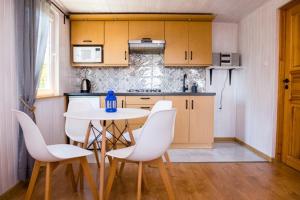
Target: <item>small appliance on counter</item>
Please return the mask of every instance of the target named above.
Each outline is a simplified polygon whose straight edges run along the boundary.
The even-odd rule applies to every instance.
[[[197,93],[197,89],[198,87],[197,83],[196,84],[195,81],[191,87],[191,92],[193,93]]]
[[[81,82],[81,93],[90,93],[91,89],[91,82],[86,78],[84,78]]]
[[[107,95],[105,99],[105,111],[108,112],[112,113],[113,112],[117,112],[117,99],[115,95],[114,91],[111,90],[107,92]]]

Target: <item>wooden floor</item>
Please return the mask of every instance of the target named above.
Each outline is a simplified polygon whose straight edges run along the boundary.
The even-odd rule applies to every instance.
[[[174,164],[174,167],[170,173],[172,178],[176,198],[180,200],[197,199],[221,199],[240,200],[247,199],[252,200],[267,199],[274,200],[279,199],[283,200],[296,199],[300,200],[300,173],[282,164],[258,163],[207,163],[195,164],[189,163],[183,164]],[[92,199],[91,194],[86,185],[84,191],[73,192],[71,185],[68,178],[64,172],[63,166],[55,170],[53,178],[52,191],[52,199]],[[136,189],[137,165],[133,164],[127,164],[122,177],[117,178],[113,186],[111,199],[135,199]],[[152,167],[147,167],[146,172],[149,185],[149,189],[142,192],[142,199],[167,199],[167,195],[165,191],[157,169]],[[33,199],[43,199],[44,183],[44,174],[42,173],[38,180],[37,186],[33,195]],[[26,191],[26,186],[21,186],[9,199],[15,200],[19,199],[23,199]],[[96,164],[90,164],[96,177]]]

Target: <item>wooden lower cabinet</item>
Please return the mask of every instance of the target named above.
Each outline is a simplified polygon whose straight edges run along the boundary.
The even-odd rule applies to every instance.
[[[118,108],[126,107],[127,108],[138,108],[151,110],[154,104],[158,101],[163,99],[172,101],[173,105],[177,112],[176,116],[175,133],[173,142],[172,147],[177,148],[211,148],[213,144],[214,111],[214,96],[125,96],[117,96],[118,104]],[[132,129],[134,129],[142,127],[148,117],[138,119],[130,120],[129,119],[129,123]],[[119,128],[124,128],[125,124],[124,121],[116,122]],[[101,107],[105,107],[105,97],[101,97]]]
[[[189,97],[183,96],[169,96],[164,98],[167,100],[171,100],[173,103],[173,107],[176,108],[177,114],[176,112],[176,117],[175,132],[174,139],[173,143],[182,144],[188,144],[189,140],[189,123],[190,119],[189,108]]]
[[[169,96],[164,98],[173,101],[173,106],[177,111],[176,120],[174,141],[171,147],[182,148],[211,148],[213,144],[213,138],[214,116],[214,96]]]
[[[192,96],[194,97],[190,97],[190,104],[191,102],[190,111],[190,118],[189,122],[190,128],[189,143],[192,144],[198,144],[203,146],[204,147],[210,147],[213,143],[213,135],[214,113],[214,97],[212,96]]]

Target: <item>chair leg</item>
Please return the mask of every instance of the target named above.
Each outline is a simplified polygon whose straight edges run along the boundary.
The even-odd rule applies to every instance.
[[[87,182],[92,192],[93,196],[94,199],[98,199],[97,188],[95,183],[92,177],[92,175],[87,161],[86,157],[82,157],[81,159],[80,157],[81,168],[82,166],[83,172],[87,180]]]
[[[83,191],[84,186],[83,171],[81,164],[79,167],[79,171],[78,176],[80,186],[80,190]],[[79,144],[81,148],[84,148],[84,144],[82,143]]]
[[[121,176],[125,166],[125,161],[122,161],[121,164],[118,175],[120,178]]]
[[[175,198],[171,183],[170,181],[169,176],[166,169],[164,164],[162,158],[159,158],[157,161],[157,162],[160,172],[162,179],[168,194],[168,196],[170,200],[174,200]]]
[[[50,162],[49,161],[46,165],[46,174],[45,189],[45,200],[50,200],[51,198],[51,178],[52,170],[52,166]]]
[[[29,186],[26,193],[25,200],[30,200],[33,192],[37,177],[38,177],[40,167],[41,163],[41,162],[36,160],[34,166],[30,181]]]
[[[105,198],[104,199],[108,200],[110,195],[111,190],[115,177],[117,169],[118,161],[117,159],[113,159],[112,162],[110,169],[108,178],[106,186]]]
[[[98,168],[100,168],[99,156],[98,155],[97,145],[96,141],[94,142],[93,143],[93,147],[94,151],[93,149],[95,155],[96,161]]]
[[[167,151],[164,153],[164,157],[167,163],[167,166],[170,170],[172,167],[172,163],[171,163],[169,155]]]
[[[143,163],[140,161],[138,165],[138,173],[137,188],[137,200],[140,200],[141,198],[141,193],[142,179]]]
[[[73,167],[71,163],[69,164],[67,164],[67,170],[70,175],[70,177],[72,185],[73,191],[76,192],[77,190],[77,186],[74,173]]]

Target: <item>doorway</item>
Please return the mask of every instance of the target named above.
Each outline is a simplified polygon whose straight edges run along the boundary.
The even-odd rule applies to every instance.
[[[280,39],[279,82],[278,105],[277,139],[276,158],[288,165],[300,171],[300,0],[295,0],[290,3],[281,9],[280,18]]]

